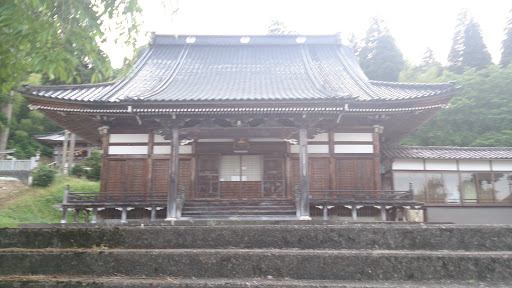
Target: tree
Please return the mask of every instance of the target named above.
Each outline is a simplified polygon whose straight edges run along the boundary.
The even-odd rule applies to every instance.
[[[481,70],[471,69],[459,75],[454,73],[445,71],[444,75],[435,81],[444,82],[454,80],[462,87],[450,102],[450,106],[442,111],[436,116],[403,141],[401,144],[434,146],[438,145],[457,146],[488,146],[493,147],[510,146],[512,142],[512,81],[512,64],[504,68],[494,65]]]
[[[401,73],[399,78],[400,82],[432,83],[443,74],[444,69],[441,63],[436,60],[434,56],[434,53],[431,48],[428,47],[426,50],[422,59],[422,63],[416,66],[413,66],[407,63]]]
[[[422,66],[426,66],[430,65],[436,61],[435,59],[433,50],[429,47],[428,46],[425,52],[424,51],[424,55],[422,58]]]
[[[482,69],[486,67],[492,63],[490,54],[487,49],[482,37],[479,24],[471,17],[466,9],[463,9],[459,14],[457,20],[457,25],[455,31],[451,48],[448,57],[449,70],[459,74],[463,72],[467,67],[471,68]]]
[[[44,84],[54,84],[104,81],[109,78],[113,71],[108,57],[99,47],[99,42],[107,41],[107,32],[120,33],[115,38],[124,41],[126,45],[135,46],[135,37],[138,33],[136,17],[141,12],[136,0],[82,0],[78,1],[58,0],[0,0],[0,38],[2,42],[0,46],[0,103],[3,107],[6,102],[14,102],[14,109],[25,110],[18,103],[25,101],[21,96],[7,97],[8,92],[19,87],[20,83],[27,81],[31,73],[38,73],[40,78],[36,84],[41,84],[41,75]],[[16,157],[26,158],[31,156],[39,144],[32,140],[29,135],[34,132],[42,132],[39,124],[46,121],[42,114],[34,111],[29,119],[14,113],[10,125],[13,129],[17,125],[23,126],[20,130],[10,129],[11,139],[7,145],[17,149]],[[0,112],[0,128],[6,128],[7,118]],[[6,142],[7,133],[2,133],[0,143]],[[111,39],[113,33],[108,33]]]
[[[274,19],[268,27],[268,35],[284,35],[297,34],[295,31],[291,30],[282,22],[276,19]]]
[[[88,169],[86,174],[86,178],[90,180],[97,181],[99,181],[101,177],[101,153],[98,151],[91,151],[91,152],[90,156],[85,158],[84,160],[84,164]]]
[[[367,31],[363,46],[359,52],[359,60],[361,67],[367,76],[372,80],[393,81],[398,81],[400,71],[404,68],[404,60],[401,52],[396,45],[394,39],[382,20],[378,18],[372,18],[370,27]]]
[[[136,17],[141,11],[136,0],[69,1],[65,0],[0,0],[0,38],[4,44],[0,46],[0,93],[6,93],[27,77],[29,72],[39,73],[48,76],[50,80],[56,78],[67,83],[74,82],[81,82],[79,68],[84,66],[94,71],[91,76],[91,82],[105,80],[112,72],[112,68],[105,53],[99,48],[98,41],[106,41],[106,31],[118,31],[127,45],[135,45],[134,38],[138,32]]]
[[[512,61],[512,8],[509,13],[509,15],[506,28],[505,29],[505,38],[502,43],[502,53],[500,63],[500,65],[505,66],[509,65]]]

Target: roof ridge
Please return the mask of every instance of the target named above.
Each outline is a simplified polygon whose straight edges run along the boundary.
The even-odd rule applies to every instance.
[[[339,34],[310,35],[295,34],[285,35],[251,34],[229,35],[200,35],[186,34],[182,35],[176,34],[154,34],[150,45],[158,46],[159,45],[182,45],[186,44],[197,45],[277,45],[301,45],[305,42],[309,42],[313,44],[341,44]],[[241,41],[242,39],[247,41]]]

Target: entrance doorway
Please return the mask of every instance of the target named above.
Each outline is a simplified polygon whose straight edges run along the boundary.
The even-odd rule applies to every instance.
[[[252,199],[283,199],[285,195],[283,161],[283,159],[274,156],[260,155],[228,155],[206,154],[198,156],[198,189],[195,195],[197,199],[249,200]]]

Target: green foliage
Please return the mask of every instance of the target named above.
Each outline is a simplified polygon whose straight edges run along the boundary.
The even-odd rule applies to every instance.
[[[55,209],[51,206],[62,202],[66,184],[69,184],[72,192],[99,192],[99,182],[93,182],[83,179],[72,177],[62,176],[58,176],[53,184],[46,188],[34,187],[27,188],[27,190],[16,194],[8,200],[0,204],[0,227],[16,227],[21,223],[58,223],[62,216],[62,212]],[[73,214],[69,213],[68,218],[68,222],[72,222]]]
[[[81,178],[82,177],[86,174],[86,170],[79,164],[75,164],[71,170],[71,175]]]
[[[506,28],[505,29],[505,38],[502,43],[502,52],[501,56],[500,65],[505,66],[509,65],[512,61],[512,8],[509,13],[509,15]]]
[[[449,67],[450,71],[460,74],[461,73],[469,68],[483,69],[492,63],[490,53],[489,53],[481,35],[480,26],[473,18],[468,15],[468,11],[464,9],[459,14],[455,33],[453,39],[452,46],[448,58]]]
[[[105,53],[99,47],[98,41],[106,41],[106,31],[116,31],[123,35],[126,45],[135,45],[133,40],[138,31],[138,24],[135,16],[141,12],[136,0],[69,1],[65,0],[0,0],[0,37],[3,43],[9,43],[0,47],[0,93],[6,93],[14,88],[32,72],[39,73],[45,75],[50,79],[56,79],[68,83],[82,81],[81,74],[84,68],[92,71],[90,77],[91,83],[107,79],[112,72],[112,68]]]
[[[430,83],[438,81],[437,79],[443,74],[444,68],[439,62],[434,59],[433,53],[431,49],[427,49],[423,58],[423,63],[415,67],[407,63],[406,62],[405,69],[401,71],[399,78],[400,82]]]
[[[395,41],[381,19],[377,18],[372,18],[370,27],[367,32],[364,41],[364,45],[361,49],[358,54],[361,67],[369,79],[385,81],[398,81],[400,72],[404,67],[404,60],[401,52],[396,45]]]
[[[32,171],[33,180],[32,183],[33,186],[46,187],[50,185],[54,180],[57,173],[58,172],[54,169],[50,168],[46,165],[42,163],[40,163],[35,170]]]
[[[435,82],[443,82],[455,80],[462,87],[450,102],[450,107],[445,109],[414,133],[402,141],[402,144],[415,145],[479,146],[493,146],[497,147],[512,146],[512,80],[512,65],[502,67],[493,65],[481,70],[471,69],[459,75],[447,71],[440,77]]]
[[[101,157],[101,153],[98,151],[91,151],[91,152],[90,156],[85,158],[84,161],[84,165],[90,169],[87,170],[86,177],[87,179],[95,181],[99,181],[101,176],[101,164],[102,162]]]

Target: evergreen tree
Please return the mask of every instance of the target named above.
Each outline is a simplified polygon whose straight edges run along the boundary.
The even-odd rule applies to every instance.
[[[506,66],[512,62],[512,10],[511,8],[509,15],[506,28],[505,29],[505,38],[502,43],[502,53],[500,63],[502,66]]]
[[[442,75],[444,70],[442,64],[435,59],[434,52],[429,46],[426,50],[422,59],[422,63],[416,66],[413,66],[407,63],[406,62],[405,69],[400,73],[399,82],[406,82],[429,83],[436,82],[436,79]]]
[[[378,18],[372,18],[371,21],[370,27],[367,31],[363,46],[359,52],[359,59],[361,67],[369,79],[385,81],[398,81],[400,72],[404,67],[404,61],[402,53],[397,47],[393,38],[382,20]]]
[[[428,46],[425,52],[423,57],[422,58],[422,66],[426,66],[430,65],[436,61],[435,59],[433,50],[429,47]]]
[[[347,46],[351,47],[353,51],[354,55],[358,56],[361,49],[361,45],[359,39],[352,33],[350,33],[348,38],[347,41]]]
[[[457,24],[450,52],[448,58],[449,70],[461,74],[466,67],[475,68],[479,70],[484,68],[491,64],[491,57],[483,40],[480,29],[480,25],[471,17],[466,9],[465,9],[460,12],[457,20]]]
[[[268,35],[284,35],[297,34],[296,32],[291,30],[282,22],[276,19],[274,19],[268,28]]]

